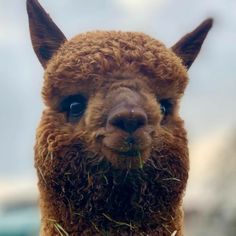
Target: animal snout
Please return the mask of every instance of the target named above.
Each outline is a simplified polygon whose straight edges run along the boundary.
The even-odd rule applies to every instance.
[[[140,108],[129,108],[121,107],[123,108],[119,108],[114,111],[109,115],[107,125],[113,127],[129,133],[133,133],[134,132],[140,128],[145,127],[143,126],[147,125],[147,116],[144,110]]]

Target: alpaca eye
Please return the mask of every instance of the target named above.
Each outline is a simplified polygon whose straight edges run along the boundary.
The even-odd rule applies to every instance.
[[[165,115],[166,113],[166,107],[162,104],[160,104],[160,109],[162,114]]]
[[[170,101],[165,99],[166,100],[161,100],[160,103],[160,109],[163,116],[166,116],[170,114],[171,113],[172,105]]]
[[[61,102],[60,109],[62,112],[66,112],[68,120],[71,121],[75,121],[79,119],[83,114],[86,108],[87,102],[86,98],[81,95],[73,95],[66,98]]]

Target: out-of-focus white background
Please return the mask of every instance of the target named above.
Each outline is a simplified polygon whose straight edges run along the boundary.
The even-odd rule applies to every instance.
[[[190,83],[182,100],[181,113],[185,121],[189,136],[189,141],[191,164],[190,178],[185,199],[186,219],[186,235],[192,236],[199,235],[236,235],[236,153],[236,111],[235,107],[236,93],[236,0],[207,0],[203,1],[185,0],[70,0],[39,0],[68,38],[78,33],[97,29],[131,31],[142,31],[160,40],[170,47],[186,33],[194,29],[201,21],[210,16],[215,17],[215,23],[204,44],[201,53],[189,71]],[[39,220],[38,212],[35,206],[38,198],[35,171],[33,165],[33,150],[35,131],[43,106],[40,96],[40,91],[42,83],[43,70],[34,53],[31,45],[25,4],[25,0],[0,0],[0,143],[1,147],[0,166],[0,235],[37,235]]]

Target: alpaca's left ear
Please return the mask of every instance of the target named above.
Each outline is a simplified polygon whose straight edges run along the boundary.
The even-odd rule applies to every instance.
[[[26,0],[27,8],[27,12],[28,14],[30,31],[33,48],[40,62],[45,69],[46,65],[53,55],[66,40],[66,38],[62,32],[52,20],[50,17],[39,3],[38,0]]]
[[[171,49],[176,55],[182,59],[182,62],[187,69],[189,69],[192,64],[197,56],[206,37],[213,24],[213,19],[209,18],[203,22],[193,31],[187,34],[182,38],[173,46],[172,45]]]

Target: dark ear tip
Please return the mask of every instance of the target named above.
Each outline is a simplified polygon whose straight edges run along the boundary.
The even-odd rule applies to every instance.
[[[32,11],[35,7],[38,8],[36,7],[40,7],[40,5],[38,1],[39,0],[26,0],[26,4],[27,10],[28,13]]]
[[[214,21],[214,19],[212,18],[207,18],[207,19],[203,21],[201,25],[199,27],[208,29],[208,30],[212,28]]]
[[[26,4],[28,5],[37,4],[38,2],[38,0],[26,0]]]
[[[27,9],[31,7],[35,2],[35,0],[26,0],[26,3]]]

